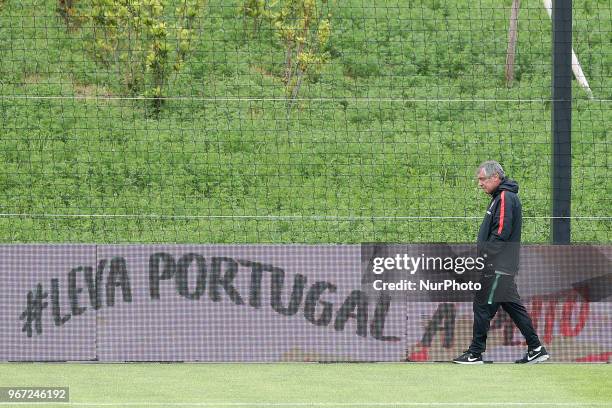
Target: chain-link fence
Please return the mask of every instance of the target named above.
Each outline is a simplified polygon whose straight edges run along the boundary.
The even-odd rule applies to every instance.
[[[306,0],[264,1],[62,0],[26,1],[0,0],[0,238],[1,242],[190,243],[347,243],[370,242],[473,242],[488,199],[474,182],[474,170],[483,160],[496,159],[503,164],[508,175],[519,182],[524,214],[523,242],[549,242],[551,238],[551,87],[552,53],[550,4],[545,1],[336,1]],[[574,4],[572,131],[572,242],[610,243],[611,217],[610,151],[612,6],[608,0],[588,0]]]

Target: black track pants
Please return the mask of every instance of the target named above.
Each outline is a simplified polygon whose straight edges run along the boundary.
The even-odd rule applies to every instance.
[[[468,351],[478,355],[486,350],[486,341],[491,321],[496,314],[500,306],[507,312],[526,340],[527,343],[530,348],[538,348],[541,344],[533,326],[532,321],[527,311],[521,302],[512,276],[501,275],[484,277],[482,293],[476,295],[473,305],[474,318],[473,331],[473,339]]]

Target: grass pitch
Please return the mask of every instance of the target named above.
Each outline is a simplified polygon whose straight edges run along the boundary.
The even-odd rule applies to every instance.
[[[441,407],[612,407],[612,365],[543,364],[531,366],[498,365],[462,366],[447,364],[152,364],[10,364],[0,364],[0,386],[61,386],[70,388],[71,406],[104,407],[145,407],[149,406],[186,407],[403,407],[417,406]],[[14,404],[0,403],[3,406],[26,406],[29,404]],[[64,407],[68,404],[43,404],[49,406]]]

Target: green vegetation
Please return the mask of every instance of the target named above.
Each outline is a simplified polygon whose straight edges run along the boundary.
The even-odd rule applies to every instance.
[[[295,101],[305,78],[319,75],[323,64],[329,60],[329,53],[325,50],[331,34],[330,14],[327,0],[284,0],[277,10],[272,7],[278,3],[268,6],[262,1],[246,0],[242,8],[244,15],[251,18],[256,32],[264,17],[270,22],[282,44],[285,52],[285,60],[284,73],[282,79],[286,85],[290,108]]]
[[[581,407],[610,406],[611,365],[542,364],[528,367],[499,364],[466,367],[445,364],[158,364],[0,364],[0,385],[5,386],[42,386],[70,387],[70,400],[73,406],[98,404],[111,407],[132,406],[160,406],[187,407],[197,405],[213,408],[232,406],[283,406],[288,408],[303,406],[386,408],[415,405],[426,405],[434,408],[454,406],[492,406],[505,407],[520,406],[526,408],[563,405]],[[477,391],[465,392],[474,389],[474,384],[478,384]],[[66,405],[56,404],[48,407],[61,407]]]
[[[93,49],[96,59],[111,71],[120,73],[124,86],[124,94],[130,96],[139,95],[144,89],[144,96],[152,98],[154,111],[158,115],[163,102],[163,96],[172,68],[175,73],[180,72],[193,42],[193,27],[204,6],[204,0],[183,0],[179,2],[172,20],[176,21],[173,32],[176,36],[170,37],[167,19],[164,13],[164,3],[160,0],[92,0],[91,17],[92,28],[91,33],[95,45]],[[175,48],[173,53],[171,48]]]
[[[74,0],[58,0],[57,5],[57,13],[63,20],[66,25],[67,29],[70,29],[74,25],[75,13]]]
[[[57,13],[57,0],[4,1],[0,16],[0,213],[30,215],[0,217],[0,242],[190,242],[194,243],[271,242],[473,242],[487,198],[475,188],[473,169],[483,160],[496,157],[520,184],[525,217],[550,216],[550,21],[540,2],[523,6],[520,15],[515,87],[507,89],[504,83],[505,48],[510,1],[378,1],[374,4],[353,0],[330,4],[331,31],[322,51],[328,56],[316,74],[304,79],[292,110],[286,111],[286,50],[268,19],[261,19],[255,34],[240,11],[244,1],[210,0],[202,14],[192,21],[188,57],[182,58],[179,71],[165,70],[162,106],[152,106],[150,100],[124,98],[127,64],[112,62],[104,66],[92,51],[91,19],[69,31]],[[573,216],[609,216],[611,189],[609,179],[611,103],[589,100],[576,85],[573,118]],[[575,48],[596,98],[611,100],[610,36],[600,23],[612,20],[608,2],[591,0],[575,7]],[[573,241],[611,243],[611,220],[573,220]],[[163,16],[168,34],[164,46],[180,49],[180,2],[164,0]],[[525,218],[524,241],[548,242],[549,219]],[[74,4],[77,14],[85,17],[100,0],[80,0]],[[426,217],[455,216],[469,219],[392,219],[397,216]],[[36,217],[31,214],[101,215],[105,217]],[[155,84],[153,71],[148,70],[150,84]]]

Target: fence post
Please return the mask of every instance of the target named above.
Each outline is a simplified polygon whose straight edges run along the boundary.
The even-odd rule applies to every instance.
[[[557,244],[570,244],[571,223],[570,219],[571,209],[571,119],[572,43],[572,0],[554,0],[552,10],[552,100],[552,161],[551,165],[552,189],[552,216],[565,218],[552,218],[552,243]]]

